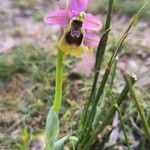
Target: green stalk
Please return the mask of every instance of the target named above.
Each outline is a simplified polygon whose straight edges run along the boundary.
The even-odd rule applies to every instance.
[[[89,139],[90,137],[90,133],[89,135],[91,128],[92,130],[92,125],[96,112],[96,108],[98,107],[96,107],[100,98],[102,95],[106,84],[111,70],[111,68],[114,63],[116,59],[116,58],[113,59],[111,58],[106,69],[104,74],[100,85],[95,99],[93,100],[94,102],[90,112],[89,113],[89,117],[86,123],[84,128],[85,128],[84,132],[86,133],[86,135],[82,141],[81,144],[81,146],[85,144],[88,138]],[[88,130],[85,132],[86,128]]]
[[[90,117],[89,114],[90,111],[93,111],[89,109],[90,105],[92,104],[94,99],[95,99],[97,83],[99,75],[100,70],[102,63],[106,48],[108,37],[110,30],[110,26],[112,13],[113,7],[113,0],[109,0],[108,11],[106,21],[105,28],[105,32],[102,37],[100,41],[97,49],[95,65],[95,69],[94,71],[95,73],[93,82],[90,96],[88,101],[84,109],[82,118],[81,119],[81,124],[83,127],[83,132],[82,130],[81,135],[79,139],[80,139],[78,143],[82,140],[84,135],[83,135],[86,129],[86,125]]]
[[[86,134],[84,139],[82,138],[81,137],[82,141],[82,144],[84,144],[89,137],[89,132],[92,128],[92,122],[93,122],[96,111],[96,107],[98,103],[98,102],[102,95],[107,81],[108,77],[110,73],[110,70],[116,58],[121,51],[122,50],[122,46],[130,30],[134,23],[137,19],[141,13],[144,8],[145,8],[146,4],[141,7],[141,8],[133,18],[125,31],[121,37],[117,47],[113,54],[112,55],[108,64],[108,66],[104,73],[102,81],[97,92],[96,98],[92,99],[92,107],[89,112],[89,115],[86,116],[86,119],[84,124],[83,133],[85,133]],[[86,132],[87,127],[88,129]]]
[[[62,98],[62,86],[63,72],[63,59],[64,55],[62,51],[59,49],[58,52],[57,58],[56,73],[56,82],[55,91],[55,95],[54,104],[53,104],[55,112],[58,114],[59,112],[60,107]]]
[[[93,122],[96,111],[96,106],[98,102],[98,98],[97,97],[100,97],[102,94],[106,83],[110,72],[110,68],[107,68],[104,74],[102,81],[100,85],[100,87],[98,91],[99,91],[98,96],[97,94],[96,100],[93,105],[91,110],[89,114],[90,114],[88,119],[85,125],[83,133],[85,132],[85,134],[86,134],[81,143],[81,147],[86,143],[90,136],[90,131],[92,128],[92,122]]]
[[[105,32],[102,37],[99,43],[97,50],[96,57],[95,65],[95,69],[94,73],[95,71],[94,79],[91,92],[89,100],[86,106],[84,107],[87,107],[83,110],[85,110],[84,115],[82,119],[82,123],[83,125],[86,120],[89,107],[92,102],[93,98],[94,99],[96,92],[96,90],[97,82],[100,70],[104,55],[106,48],[108,37],[110,29],[111,18],[112,14],[113,6],[113,0],[109,0],[108,11],[106,21],[105,28]]]
[[[85,129],[84,123],[85,125],[88,117],[88,114],[90,110],[89,111],[89,107],[93,100],[95,96],[96,92],[96,87],[99,74],[99,71],[95,71],[95,74],[93,83],[91,92],[90,97],[86,105],[85,106],[83,113],[83,115],[81,119],[81,125],[84,126],[84,129],[82,130],[86,130]],[[106,31],[103,35],[99,44],[99,47],[103,47],[103,43],[105,43],[105,41],[109,33],[110,29]],[[80,137],[81,139],[83,138],[81,137]],[[102,60],[101,58],[100,60]],[[100,68],[100,65],[99,66]]]
[[[123,127],[123,131],[126,142],[128,149],[129,150],[130,150],[130,148],[128,139],[125,127],[124,122],[122,118],[122,117],[118,104],[116,104],[115,107],[117,110],[120,118],[122,129]]]
[[[112,90],[115,77],[116,73],[117,63],[118,63],[118,59],[117,57],[114,61],[112,68],[111,78],[110,85],[110,92]]]
[[[106,126],[110,124],[114,115],[116,111],[116,110],[113,106],[108,113],[107,113],[105,118],[100,125],[96,127],[94,131],[92,131],[91,137],[87,140],[82,149],[83,150],[88,150],[91,146],[95,140],[98,134],[102,132]],[[117,99],[117,103],[119,107],[123,101],[126,97],[129,91],[129,85],[128,87],[127,82],[124,88],[121,93]],[[132,76],[130,76],[132,82],[132,86],[135,82],[137,80]]]
[[[139,113],[142,120],[145,132],[145,136],[146,134],[147,138],[150,138],[150,127],[146,118],[144,114],[144,110],[142,108],[142,104],[141,106],[140,100],[137,96],[135,92],[133,87],[131,86],[131,82],[129,78],[125,75],[125,78],[128,85],[130,89],[131,96],[135,103],[137,109]]]
[[[124,135],[128,149],[129,150],[130,150],[130,147],[127,135],[124,123],[122,115],[118,105],[115,98],[114,97],[110,91],[110,94],[114,102],[114,106],[116,109],[119,115],[121,123],[121,125],[123,129]]]
[[[106,70],[105,71],[104,75],[102,79],[102,81],[98,90],[97,96],[96,96],[94,104],[92,107],[92,111],[90,112],[90,116],[91,116],[88,121],[86,125],[87,130],[86,135],[82,141],[81,146],[85,145],[87,141],[90,137],[90,132],[92,128],[92,122],[93,122],[96,111],[97,105],[99,100],[103,93],[107,80],[110,73],[111,67],[113,63],[110,62],[112,61],[110,61]]]
[[[62,87],[63,71],[63,57],[64,55],[62,51],[60,50],[58,50],[57,60],[56,69],[56,79],[55,92],[55,96],[54,100],[53,107],[52,106],[48,114],[46,122],[46,127],[45,131],[46,129],[45,135],[46,133],[46,150],[54,150],[54,144],[56,140],[59,133],[59,123],[58,114],[60,109],[62,97]]]

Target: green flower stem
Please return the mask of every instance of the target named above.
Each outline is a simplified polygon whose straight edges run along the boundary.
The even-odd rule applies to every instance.
[[[55,92],[55,96],[54,100],[53,107],[52,106],[48,114],[46,122],[46,150],[54,150],[54,144],[59,132],[59,125],[58,114],[60,109],[62,97],[62,87],[63,71],[63,59],[64,55],[62,51],[59,48],[57,57],[56,72],[56,79]]]
[[[62,98],[62,86],[63,72],[63,59],[64,55],[62,51],[59,49],[58,52],[57,58],[56,73],[56,82],[55,91],[55,95],[54,104],[53,104],[55,112],[58,114],[59,112],[60,107]]]
[[[149,140],[150,137],[150,127],[146,118],[144,114],[144,110],[142,108],[142,104],[141,106],[140,100],[137,96],[132,86],[131,87],[131,82],[129,78],[125,75],[125,78],[128,85],[130,89],[131,96],[135,103],[137,109],[139,113],[142,120],[145,132],[145,134]]]

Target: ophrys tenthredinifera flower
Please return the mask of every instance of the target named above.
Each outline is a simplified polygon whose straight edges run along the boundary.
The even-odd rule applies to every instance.
[[[58,45],[59,49],[63,51],[65,55],[70,54],[75,55],[73,56],[79,57],[82,55],[84,50],[93,48],[93,47],[97,46],[100,39],[96,32],[100,30],[102,27],[101,21],[96,17],[91,14],[85,12],[86,8],[87,8],[88,0],[69,0],[68,4],[66,8],[61,8],[58,10],[51,12],[46,16],[44,17],[44,21],[49,24],[55,24],[60,25],[63,29],[63,33],[61,37]],[[66,1],[67,3],[67,0],[64,0],[64,2]]]

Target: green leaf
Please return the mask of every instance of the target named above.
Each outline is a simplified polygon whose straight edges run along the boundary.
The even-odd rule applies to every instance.
[[[49,112],[46,122],[46,150],[54,150],[54,144],[58,135],[59,131],[59,122],[58,117],[55,111],[54,112],[54,108],[52,107]]]
[[[68,139],[70,136],[71,135],[66,135],[66,136],[62,138],[55,142],[54,146],[55,148],[55,150],[63,150],[64,148],[64,144]]]

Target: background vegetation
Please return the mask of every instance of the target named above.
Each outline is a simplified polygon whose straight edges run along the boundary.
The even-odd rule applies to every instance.
[[[56,47],[58,31],[56,27],[46,26],[43,22],[43,15],[55,8],[57,2],[50,0],[33,0],[29,1],[23,0],[18,0],[12,1],[10,0],[0,1],[0,36],[2,37],[0,40],[0,149],[36,149],[42,145],[43,134],[45,126],[45,121],[47,113],[53,101],[55,82],[55,65],[57,49]],[[113,92],[117,95],[121,90],[123,86],[123,78],[120,72],[124,71],[137,73],[138,81],[135,86],[137,93],[141,100],[142,105],[150,125],[150,76],[149,72],[150,66],[150,56],[149,58],[150,41],[149,37],[150,33],[149,20],[150,16],[149,5],[148,5],[126,41],[123,48],[123,53],[117,66],[117,75],[114,82]],[[61,120],[61,136],[63,136],[69,129],[70,131],[76,127],[83,106],[88,95],[88,91],[91,87],[92,77],[92,67],[94,60],[92,54],[88,54],[79,60],[72,57],[67,57],[65,60],[63,94],[63,107],[60,114]],[[117,43],[122,32],[128,24],[131,17],[140,7],[144,2],[141,0],[116,0],[115,3],[112,24],[112,31],[108,43],[107,51],[102,68],[101,75],[103,74],[104,69],[111,54]],[[125,123],[125,126],[130,143],[133,149],[138,149],[149,150],[150,148],[149,141],[145,141],[143,137],[144,132],[141,119],[130,96],[128,98],[120,109]],[[115,123],[120,120],[116,114],[113,123],[113,128],[107,133],[109,134],[100,135],[99,140],[92,148],[97,150],[100,146],[104,149],[110,149],[113,145],[115,149],[123,148],[126,146],[124,137],[122,133],[122,125]],[[88,10],[95,13],[102,18],[103,23],[105,18],[108,0],[101,0],[97,6],[97,0],[92,0]],[[102,105],[106,105],[103,117],[105,117],[105,111],[108,111],[110,106],[110,99],[106,99],[102,103]],[[87,67],[87,58],[88,60],[88,67]]]

